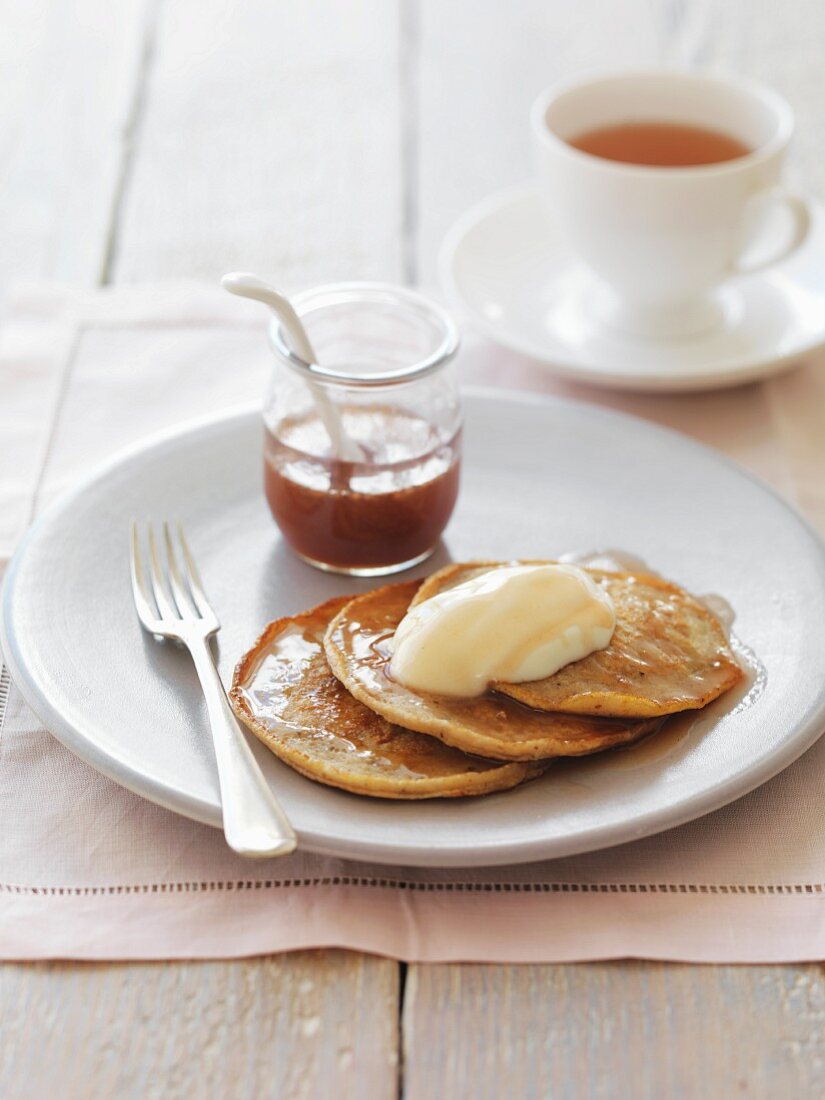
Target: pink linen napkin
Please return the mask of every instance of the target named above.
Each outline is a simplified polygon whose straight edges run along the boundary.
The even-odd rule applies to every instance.
[[[825,739],[773,781],[721,811],[662,835],[599,853],[527,866],[461,872],[378,867],[301,853],[284,860],[251,865],[229,853],[219,832],[175,815],[127,792],[74,757],[42,728],[4,673],[0,677],[0,958],[143,958],[224,957],[337,944],[414,961],[460,960],[546,962],[628,956],[722,962],[821,959],[825,952]],[[146,434],[259,397],[270,365],[259,312],[207,288],[185,285],[92,292],[37,286],[17,292],[0,335],[0,571],[31,516],[93,465]],[[464,380],[575,396],[644,416],[713,444],[779,488],[825,530],[825,378],[813,363],[780,378],[726,392],[685,397],[630,396],[559,383],[535,364],[472,340],[460,360]]]

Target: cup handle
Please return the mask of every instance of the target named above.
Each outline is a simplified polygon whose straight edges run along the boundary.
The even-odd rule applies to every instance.
[[[781,187],[775,187],[761,193],[751,198],[745,217],[752,227],[746,234],[746,239],[732,265],[733,274],[748,275],[762,271],[780,262],[801,246],[809,234],[812,218],[812,207],[808,200],[790,192]],[[784,244],[767,257],[749,264],[742,262],[742,256],[759,237],[768,209],[781,205],[788,211],[792,220],[791,230]]]

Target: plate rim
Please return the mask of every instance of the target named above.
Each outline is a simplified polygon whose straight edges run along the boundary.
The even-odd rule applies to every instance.
[[[611,374],[592,366],[578,364],[572,359],[552,358],[537,345],[509,329],[504,330],[486,317],[474,306],[462,291],[455,273],[455,259],[459,249],[471,230],[501,210],[541,196],[539,184],[532,181],[509,186],[486,196],[464,211],[451,226],[441,243],[436,264],[438,280],[451,305],[462,312],[480,332],[497,345],[527,357],[548,372],[565,380],[607,389],[645,393],[674,394],[723,390],[780,374],[796,365],[806,356],[825,346],[825,325],[820,337],[788,352],[754,359],[737,368],[696,375],[640,375],[629,373]],[[807,195],[817,211],[822,208],[814,195]]]
[[[668,804],[620,826],[604,824],[578,832],[574,838],[529,840],[493,839],[469,851],[432,839],[400,850],[396,843],[374,838],[358,843],[358,848],[325,833],[301,830],[299,844],[304,851],[347,859],[405,866],[459,868],[505,866],[561,858],[610,848],[670,830],[720,809],[772,779],[806,752],[825,732],[825,683],[820,688],[818,702],[807,722],[760,766],[717,783],[684,800],[681,813]],[[216,828],[221,827],[220,808],[116,762],[89,737],[62,716],[27,669],[17,647],[11,622],[15,578],[29,546],[39,537],[39,533],[71,507],[77,497],[118,470],[164,446],[177,446],[188,436],[202,437],[212,431],[228,430],[231,424],[260,416],[260,403],[242,404],[210,416],[188,419],[175,427],[152,434],[119,451],[87,473],[46,508],[25,533],[7,567],[0,595],[0,648],[14,684],[47,730],[75,755],[119,785],[167,809]],[[512,392],[494,387],[463,386],[462,397],[533,406],[572,406],[598,418],[640,424],[651,434],[677,440],[680,445],[719,462],[766,493],[800,527],[819,554],[819,567],[825,584],[825,542],[810,522],[772,486],[711,446],[643,418],[571,398],[524,391]]]

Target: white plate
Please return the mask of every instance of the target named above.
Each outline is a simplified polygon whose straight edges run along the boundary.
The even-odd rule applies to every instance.
[[[447,532],[446,549],[453,557],[539,557],[615,546],[635,553],[695,593],[721,592],[737,611],[736,631],[767,667],[767,686],[755,705],[695,728],[685,739],[651,755],[649,745],[558,768],[517,790],[480,799],[410,803],[363,799],[314,784],[282,765],[256,742],[256,751],[307,849],[397,864],[457,866],[519,862],[600,848],[665,829],[721,806],[768,779],[802,753],[825,728],[825,560],[819,540],[775,495],[708,449],[641,421],[571,402],[468,395],[465,476],[457,512]],[[128,518],[181,516],[221,620],[220,659],[224,680],[266,621],[346,591],[366,590],[372,585],[322,574],[296,560],[280,541],[261,494],[260,432],[257,413],[248,411],[164,438],[115,462],[42,515],[11,564],[3,595],[2,640],[12,677],[45,724],[73,751],[118,782],[178,812],[217,826],[219,809],[215,771],[200,693],[186,654],[148,639],[140,630],[131,602],[127,558]]]
[[[731,280],[717,295],[725,322],[715,331],[691,338],[658,341],[634,339],[609,330],[594,319],[594,292],[588,276],[575,262],[562,241],[542,195],[532,186],[515,188],[485,200],[462,217],[446,237],[440,256],[440,275],[449,298],[496,342],[539,360],[561,376],[598,385],[644,391],[683,391],[721,388],[741,384],[788,368],[825,344],[825,219],[817,205],[811,235],[801,250],[783,264],[761,274]]]

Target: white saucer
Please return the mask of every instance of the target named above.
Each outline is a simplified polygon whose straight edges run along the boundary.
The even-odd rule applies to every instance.
[[[609,330],[594,319],[592,283],[564,246],[544,199],[535,186],[521,186],[487,199],[466,213],[447,235],[440,256],[440,277],[453,304],[469,312],[473,319],[495,342],[541,361],[557,374],[576,380],[610,387],[652,391],[680,391],[721,388],[748,382],[786,369],[825,344],[825,219],[817,206],[809,241],[789,260],[765,273],[732,279],[718,295],[725,321],[718,329],[695,337],[656,341],[634,338]]]

